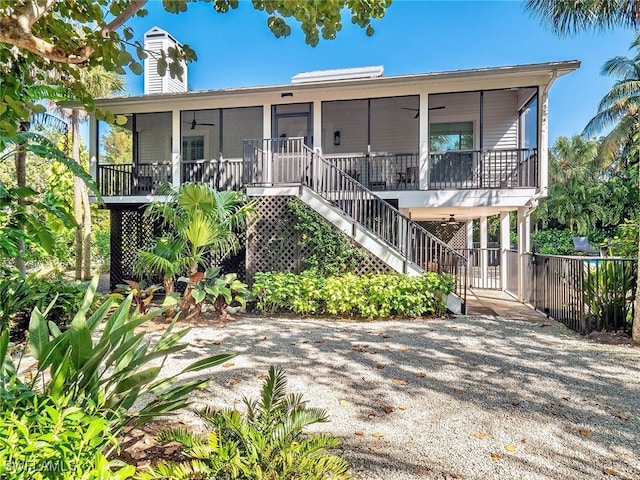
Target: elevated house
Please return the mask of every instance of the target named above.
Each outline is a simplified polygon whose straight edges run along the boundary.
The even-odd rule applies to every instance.
[[[510,243],[510,212],[517,212],[517,257],[529,250],[529,218],[539,199],[547,195],[548,145],[548,92],[555,80],[579,67],[578,60],[526,65],[385,77],[382,66],[312,72],[295,75],[289,84],[187,92],[184,84],[160,85],[160,80],[148,77],[146,94],[100,100],[96,106],[127,117],[127,124],[118,126],[91,120],[91,171],[112,214],[112,284],[128,278],[135,252],[152,234],[142,220],[140,207],[161,197],[156,193],[161,185],[203,180],[218,189],[243,189],[257,200],[259,215],[248,230],[245,262],[248,276],[260,270],[293,268],[296,247],[282,234],[284,205],[293,196],[301,199],[371,253],[371,266],[416,274],[428,270],[448,271],[458,276],[457,299],[451,299],[451,310],[464,309],[464,290],[471,274],[485,279],[491,265],[496,265],[504,286],[508,276],[515,276],[522,294],[525,263],[519,260],[514,272],[506,269]],[[494,255],[487,251],[487,217],[497,214],[501,217],[500,247]],[[472,247],[472,221],[480,221],[480,256],[471,262],[466,250]],[[159,46],[176,40],[158,28],[146,34]],[[113,147],[117,135],[119,148]]]

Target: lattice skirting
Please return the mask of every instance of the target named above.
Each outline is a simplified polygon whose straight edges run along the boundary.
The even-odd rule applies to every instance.
[[[155,238],[163,234],[160,227],[149,222],[143,218],[144,206],[137,205],[124,208],[115,208],[110,211],[111,223],[111,239],[110,286],[113,290],[118,284],[122,284],[126,280],[138,280],[134,275],[132,269],[138,250],[152,245]],[[238,274],[240,280],[245,281],[245,250],[246,234],[243,232],[239,234],[240,250],[235,254],[224,257],[211,257],[207,259],[208,266],[219,265],[224,273],[234,272]],[[162,279],[155,279],[156,283]]]
[[[296,197],[291,196],[265,196],[253,198],[256,203],[256,214],[247,229],[247,279],[251,280],[256,272],[267,272],[274,271],[299,273],[302,267],[304,258],[310,253],[299,246],[300,235],[295,229],[296,218],[286,205]],[[391,271],[390,267],[376,257],[367,252],[366,259],[360,263],[355,273],[359,274],[380,273],[387,273]]]
[[[294,229],[296,218],[286,205],[296,197],[282,196],[280,197],[255,197],[256,213],[244,232],[240,234],[240,243],[247,246],[234,255],[221,258],[209,258],[209,265],[220,265],[223,273],[236,272],[242,281],[251,282],[255,273],[274,271],[300,273],[307,252],[299,246],[300,236]],[[158,225],[151,224],[143,218],[144,206],[111,209],[111,260],[110,281],[112,289],[126,280],[135,279],[132,269],[138,249],[150,246],[154,238],[162,234]],[[388,273],[392,270],[383,262],[368,252],[366,257],[357,267],[356,274]],[[351,244],[358,246],[350,238]]]

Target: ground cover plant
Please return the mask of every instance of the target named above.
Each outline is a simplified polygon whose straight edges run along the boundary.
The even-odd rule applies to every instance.
[[[111,296],[98,306],[93,303],[98,281],[96,276],[89,286],[81,305],[64,331],[47,318],[55,303],[42,312],[36,307],[31,314],[28,341],[24,346],[38,363],[33,368],[19,368],[26,351],[16,357],[9,352],[9,332],[5,329],[0,335],[0,402],[4,402],[2,421],[8,436],[3,441],[17,445],[41,446],[39,461],[48,462],[46,445],[50,442],[60,461],[52,469],[74,463],[74,455],[82,454],[87,462],[88,476],[71,478],[112,478],[111,473],[107,476],[94,475],[94,469],[111,468],[99,454],[106,448],[113,450],[119,448],[115,437],[125,429],[143,424],[160,415],[168,414],[186,406],[193,391],[205,387],[209,380],[200,378],[178,383],[184,376],[228,361],[236,354],[222,354],[203,358],[190,364],[169,379],[161,378],[160,373],[169,356],[183,350],[187,345],[179,342],[190,329],[174,331],[177,316],[154,341],[138,328],[162,314],[163,309],[157,309],[142,315],[132,307],[133,296],[129,295],[118,305]],[[6,453],[13,466],[22,465],[20,475],[7,478],[59,478],[25,474],[25,466],[20,455],[28,453],[29,449]],[[31,406],[25,411],[24,398]],[[66,425],[62,419],[69,414]]]
[[[323,434],[304,435],[303,430],[308,425],[328,421],[325,410],[308,407],[300,394],[287,393],[286,374],[281,370],[271,366],[263,385],[259,401],[244,398],[245,414],[234,409],[222,410],[207,408],[197,412],[211,430],[203,437],[183,428],[166,430],[160,433],[158,440],[162,442],[178,442],[188,460],[181,463],[163,461],[139,477],[146,479],[175,479],[212,478],[229,480],[234,479],[260,479],[279,480],[294,479],[321,480],[325,479],[346,480],[352,478],[346,461],[328,451],[340,445],[340,440],[332,436]]]
[[[285,311],[301,314],[326,314],[378,318],[396,315],[405,316],[440,315],[446,311],[445,297],[453,291],[453,277],[445,274],[437,274],[432,272],[416,277],[400,274],[383,274],[360,276],[349,274],[339,276],[325,277],[311,269],[300,274],[286,273],[257,273],[254,279],[253,292],[257,299],[257,307],[264,312]]]

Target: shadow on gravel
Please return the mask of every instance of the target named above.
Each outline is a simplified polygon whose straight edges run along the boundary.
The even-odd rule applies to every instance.
[[[481,316],[452,319],[423,319],[401,322],[336,322],[316,320],[241,318],[224,326],[214,325],[190,338],[190,347],[181,353],[184,360],[231,351],[242,353],[232,367],[212,370],[211,400],[222,391],[234,390],[232,378],[240,385],[251,385],[252,395],[257,394],[258,377],[273,364],[282,366],[287,372],[292,388],[303,392],[311,405],[328,409],[331,418],[347,414],[350,422],[339,421],[333,433],[343,438],[345,454],[360,478],[511,478],[507,472],[536,472],[518,478],[600,478],[607,467],[621,470],[620,478],[640,478],[640,422],[637,414],[640,410],[640,352],[633,349],[590,344],[556,324],[516,321]],[[469,452],[457,451],[454,445],[435,455],[448,432],[466,437],[482,431],[490,437],[485,443],[473,438]],[[504,452],[504,443],[517,443],[517,453]],[[380,439],[371,437],[376,430],[384,434]],[[390,476],[390,472],[404,472],[404,476]],[[521,438],[514,435],[521,428]]]

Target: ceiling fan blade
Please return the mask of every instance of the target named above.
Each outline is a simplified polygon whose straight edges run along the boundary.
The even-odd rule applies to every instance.
[[[429,110],[441,110],[446,108],[446,106],[439,106],[435,107],[429,107]]]
[[[211,126],[215,126],[215,124],[213,123],[202,123],[198,122],[197,125]]]
[[[416,108],[404,107],[399,107],[402,109],[414,111],[418,111],[420,110]]]

